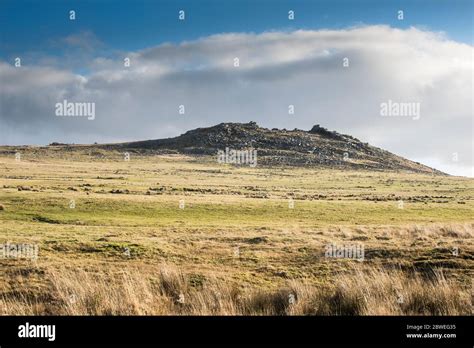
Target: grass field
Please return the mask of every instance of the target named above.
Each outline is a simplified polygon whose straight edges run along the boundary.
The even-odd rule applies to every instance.
[[[472,275],[474,264],[474,179],[423,174],[298,168],[239,167],[219,164],[213,158],[131,153],[129,162],[121,153],[85,147],[16,148],[0,147],[0,243],[38,245],[40,254],[36,260],[0,256],[0,314],[322,314],[326,315],[403,314],[472,314]],[[349,258],[327,257],[325,253],[328,244],[364,247],[363,262]],[[21,153],[21,160],[15,160],[15,152]]]

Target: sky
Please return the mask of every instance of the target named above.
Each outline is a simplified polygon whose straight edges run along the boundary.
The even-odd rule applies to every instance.
[[[0,144],[47,144],[54,141],[71,143],[116,142],[176,136],[192,128],[209,126],[222,122],[255,122],[265,127],[310,129],[315,123],[356,137],[363,141],[455,175],[473,176],[473,0],[377,0],[285,1],[281,0],[133,1],[22,1],[0,0]],[[95,103],[94,120],[81,117],[59,117],[55,114],[56,104],[63,101]],[[419,104],[419,116],[381,116],[381,103]],[[185,20],[178,20],[179,10],[185,10]],[[178,113],[180,104],[185,107],[185,114]],[[294,11],[294,20],[287,18],[290,10]],[[21,58],[21,66],[15,66],[15,58]],[[294,115],[288,112],[289,104],[294,106]],[[70,10],[75,11],[75,20],[70,19]],[[124,66],[124,58],[130,59],[130,66]]]

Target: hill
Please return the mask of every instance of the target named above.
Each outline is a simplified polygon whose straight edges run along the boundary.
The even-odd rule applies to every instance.
[[[292,130],[270,129],[260,127],[254,122],[247,123],[222,123],[211,127],[194,129],[174,138],[140,141],[116,144],[96,145],[102,148],[111,149],[173,152],[191,155],[216,155],[219,150],[225,151],[226,148],[240,150],[253,148],[258,151],[258,165],[275,165],[308,166],[355,169],[384,170],[402,170],[423,173],[429,173],[444,174],[425,165],[409,160],[363,142],[351,136],[328,130],[318,125],[307,131],[296,129]]]

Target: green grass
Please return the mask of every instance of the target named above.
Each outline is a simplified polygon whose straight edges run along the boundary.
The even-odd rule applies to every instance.
[[[243,198],[239,199],[217,198],[211,195],[191,196],[170,196],[163,198],[145,197],[141,200],[131,199],[125,195],[118,197],[97,197],[91,198],[81,195],[65,197],[57,194],[50,194],[23,192],[9,192],[2,195],[2,202],[8,209],[1,214],[1,221],[10,220],[30,222],[61,224],[74,224],[112,226],[164,226],[180,222],[190,226],[265,226],[272,227],[295,223],[310,227],[334,225],[381,224],[426,223],[433,222],[470,221],[473,212],[472,204],[426,203],[404,203],[401,210],[397,201],[382,202],[350,200],[338,201],[295,201],[295,209],[289,209],[288,200]],[[179,199],[185,199],[185,209],[179,209]],[[69,209],[69,203],[71,199],[75,199],[75,209]]]
[[[324,245],[363,243],[366,255],[363,267],[372,268],[415,270],[426,273],[432,268],[441,269],[463,289],[470,285],[470,273],[474,268],[474,179],[391,172],[347,171],[307,168],[250,168],[219,165],[210,158],[195,158],[174,155],[160,156],[143,156],[132,154],[130,163],[123,161],[120,153],[101,151],[102,158],[88,155],[88,150],[80,148],[67,153],[54,149],[22,148],[22,162],[15,162],[14,155],[0,155],[0,203],[4,208],[0,213],[0,243],[34,243],[40,246],[40,256],[35,265],[25,260],[0,259],[0,285],[9,291],[24,285],[15,278],[15,272],[27,272],[39,292],[48,291],[48,272],[65,266],[90,272],[109,274],[131,266],[141,268],[145,277],[151,276],[147,270],[150,265],[174,264],[198,283],[215,276],[222,284],[235,284],[240,288],[278,289],[290,280],[301,280],[314,285],[330,283],[335,275],[348,270],[357,261],[344,259],[329,259],[324,257]],[[294,200],[294,209],[289,208],[289,197]],[[452,253],[453,247],[461,251],[456,257]],[[180,199],[185,201],[184,209],[179,208]],[[71,200],[76,201],[73,210],[69,205]],[[403,200],[403,210],[398,204]]]

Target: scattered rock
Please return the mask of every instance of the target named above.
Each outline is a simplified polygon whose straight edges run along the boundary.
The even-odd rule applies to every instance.
[[[128,189],[123,190],[119,189],[111,189],[113,190],[109,191],[110,193],[115,194],[128,194],[130,193]]]
[[[19,186],[17,187],[18,191],[31,191],[32,189],[31,187],[27,186]]]
[[[262,237],[258,237],[244,239],[246,240],[244,241],[250,244],[256,244],[263,243],[268,241],[268,238],[264,236]]]
[[[169,151],[191,155],[202,155],[217,156],[217,151],[234,150],[246,150],[253,149],[257,150],[258,164],[268,166],[279,165],[302,166],[333,167],[345,169],[391,170],[404,170],[412,172],[418,172],[444,174],[426,166],[408,160],[384,150],[374,147],[351,136],[329,130],[317,124],[308,131],[297,129],[292,130],[270,129],[260,127],[254,122],[247,123],[221,123],[211,127],[194,129],[174,138],[142,141],[112,145],[107,145],[107,148],[115,147],[123,151]]]

